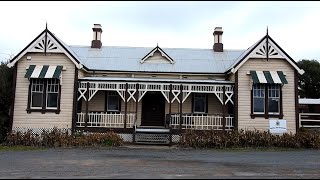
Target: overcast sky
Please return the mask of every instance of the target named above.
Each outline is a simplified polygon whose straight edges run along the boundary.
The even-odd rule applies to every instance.
[[[48,25],[48,29],[69,45],[91,45],[93,24],[101,24],[103,29],[102,38],[103,46],[122,46],[155,47],[158,42],[159,47],[186,48],[199,48],[210,49],[213,45],[213,31],[216,26],[222,27],[224,49],[247,49],[266,34],[267,25],[269,30],[269,35],[296,61],[303,59],[315,59],[320,60],[320,2],[307,2],[303,1],[297,2],[258,1],[254,2],[248,1],[244,2],[230,1],[225,2],[213,1],[176,1],[129,1],[113,2],[109,1],[85,2],[67,2],[63,1],[57,2],[17,2],[6,2],[0,1],[0,8],[0,62],[8,59],[10,54],[16,55],[45,29],[46,21]]]

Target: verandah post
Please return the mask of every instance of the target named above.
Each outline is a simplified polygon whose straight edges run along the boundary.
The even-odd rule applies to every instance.
[[[172,105],[171,100],[172,102],[171,98],[172,90],[172,84],[170,84],[169,89],[169,98],[168,96],[169,100],[169,122],[168,122],[170,126],[171,119],[172,107]]]
[[[183,86],[181,83],[180,88],[180,94],[179,95],[180,99],[179,97],[180,101],[180,116],[179,129],[181,132],[182,126],[182,121],[183,123],[182,114],[182,96],[183,98],[182,94],[182,90]]]
[[[136,97],[136,113],[135,122],[137,122],[138,110],[138,105],[139,91],[139,85],[137,82],[136,87],[136,95],[135,93]]]
[[[222,120],[223,126],[223,131],[225,131],[226,121],[225,112],[226,114],[225,110],[226,112],[226,107],[225,100],[226,102],[225,95],[225,86],[223,86],[223,99],[222,97],[223,101],[222,106],[223,106],[222,111],[223,109],[223,122]]]
[[[87,131],[87,127],[88,117],[88,110],[89,96],[89,82],[87,82],[87,86],[86,89],[87,87],[86,94],[86,107],[85,122],[85,131]]]
[[[137,120],[138,112],[138,105],[139,91],[139,85],[140,84],[136,83],[136,92],[135,96],[136,102],[135,119],[134,123],[133,127],[134,125],[133,130],[134,128],[133,135],[133,143],[135,143],[135,133]]]
[[[169,139],[169,146],[171,146],[172,142],[172,131],[170,123],[171,125],[171,114],[172,110],[171,112],[172,106],[171,98],[172,90],[172,84],[170,84],[169,89],[169,98],[168,96],[169,100],[169,118],[168,116],[169,120],[168,125],[170,130]]]
[[[125,108],[124,123],[124,128],[126,128],[127,114],[127,95],[128,91],[127,93],[128,89],[128,83],[126,83],[124,96],[125,102]]]
[[[77,102],[78,94],[79,83],[78,78],[78,70],[76,66],[75,65],[74,81],[74,88],[73,101],[73,105],[72,122],[71,131],[73,134],[76,128],[76,124],[78,116],[77,109],[78,111],[78,100]]]

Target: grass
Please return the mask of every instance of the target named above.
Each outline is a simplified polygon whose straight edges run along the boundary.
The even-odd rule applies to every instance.
[[[0,143],[0,151],[22,151],[37,150],[44,150],[45,148],[36,147],[26,146],[9,146],[1,145]]]
[[[255,148],[251,147],[246,147],[248,148],[223,148],[219,149],[211,148],[202,148],[205,149],[209,149],[214,151],[231,152],[254,152],[252,151],[261,152],[271,152],[288,151],[296,151],[307,150],[302,148],[301,149],[297,148],[290,148],[274,147],[259,147]]]

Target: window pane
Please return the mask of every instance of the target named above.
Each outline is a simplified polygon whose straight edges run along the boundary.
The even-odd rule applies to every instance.
[[[58,93],[48,93],[47,96],[48,96],[47,99],[47,107],[52,107],[50,108],[54,107],[57,108],[58,102]]]
[[[269,92],[268,97],[269,95],[268,103],[269,109],[269,113],[279,113],[280,111],[279,106],[280,108],[280,85],[274,84],[273,84],[269,86]]]
[[[195,112],[205,112],[204,101],[201,99],[197,99],[199,100],[195,100]]]
[[[278,98],[269,98],[269,112],[272,113],[279,113],[279,102],[280,102]]]
[[[194,112],[197,113],[205,113],[206,111],[206,94],[194,94]]]
[[[263,114],[264,110],[264,98],[255,98],[253,99],[254,101],[254,112],[262,112]]]
[[[120,110],[119,103],[119,96],[117,95],[113,96],[115,95],[108,95],[108,100],[107,98],[108,104],[108,109],[106,110],[111,111],[118,111]]]
[[[264,100],[265,96],[264,89],[264,85],[262,84],[254,84],[253,87],[253,112],[262,113],[264,113]]]
[[[32,104],[31,102],[31,107],[42,107],[42,93],[32,92],[31,100]]]

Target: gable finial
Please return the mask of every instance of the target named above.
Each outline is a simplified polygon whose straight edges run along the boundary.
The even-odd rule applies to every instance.
[[[267,25],[266,38],[266,58],[268,62],[269,58],[269,50],[268,37],[269,37],[268,32],[268,27]]]
[[[45,35],[45,41],[44,46],[45,44],[44,51],[44,53],[46,57],[47,45],[47,30],[48,32],[47,26],[47,22],[46,20],[46,24]]]
[[[158,41],[157,43],[157,48],[158,46]]]

